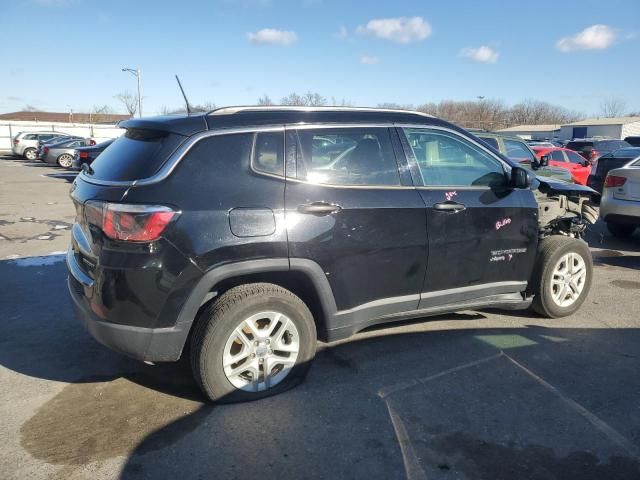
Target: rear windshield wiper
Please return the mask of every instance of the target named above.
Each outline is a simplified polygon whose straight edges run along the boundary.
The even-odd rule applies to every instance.
[[[90,165],[86,163],[82,163],[81,166],[81,171],[86,174],[89,175],[93,175],[94,173],[94,171]]]

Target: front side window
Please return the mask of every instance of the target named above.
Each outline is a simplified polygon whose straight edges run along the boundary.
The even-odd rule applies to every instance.
[[[284,176],[284,136],[282,132],[265,132],[263,133],[256,133],[254,142],[253,161],[253,166],[255,170],[266,173]]]
[[[551,160],[559,162],[565,162],[565,159],[561,150],[555,150],[550,153]]]
[[[366,128],[304,129],[298,130],[297,173],[298,178],[309,182],[330,185],[350,185],[395,186],[400,185],[399,173],[388,128]]]
[[[452,133],[427,129],[419,129],[405,128],[404,131],[420,170],[424,186],[473,186],[490,187],[503,186],[506,182],[505,172],[499,160],[493,157],[470,141]]]
[[[529,150],[525,144],[515,140],[503,139],[506,150],[506,156],[510,159],[517,162],[525,164],[530,164],[536,161],[533,153]]]

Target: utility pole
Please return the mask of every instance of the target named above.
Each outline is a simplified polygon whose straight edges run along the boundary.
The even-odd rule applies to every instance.
[[[133,69],[129,68],[122,68],[122,72],[128,72],[136,76],[137,80],[137,87],[138,107],[138,111],[139,117],[142,117],[141,84],[141,72],[140,68]]]

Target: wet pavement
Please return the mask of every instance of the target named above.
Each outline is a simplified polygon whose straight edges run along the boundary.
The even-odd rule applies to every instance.
[[[463,312],[367,331],[349,340],[321,346],[306,383],[282,395],[252,403],[220,406],[206,405],[184,362],[150,366],[120,356],[95,343],[74,318],[66,291],[63,253],[68,241],[69,229],[55,227],[73,222],[73,209],[68,199],[69,184],[58,169],[0,158],[0,236],[0,319],[0,478],[93,478],[262,478],[559,479],[640,479],[640,234],[625,242],[611,238],[599,223],[588,234],[596,266],[592,292],[580,311],[572,317],[551,321],[526,312]]]

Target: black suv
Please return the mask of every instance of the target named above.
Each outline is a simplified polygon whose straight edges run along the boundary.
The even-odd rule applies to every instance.
[[[631,145],[624,140],[606,139],[595,139],[574,139],[568,142],[565,148],[573,150],[580,154],[592,164],[601,156],[612,152],[619,149],[631,147]]]
[[[219,109],[204,115],[134,119],[119,124],[128,130],[77,177],[70,192],[77,214],[67,258],[70,292],[80,318],[98,341],[122,353],[149,362],[175,361],[188,351],[196,379],[209,399],[220,401],[248,400],[274,394],[295,385],[306,373],[314,356],[317,337],[326,342],[344,338],[372,325],[473,308],[533,308],[547,317],[561,317],[575,312],[586,298],[592,279],[592,259],[581,232],[597,217],[585,200],[594,192],[587,187],[538,179],[469,133],[445,121],[417,113],[372,109],[240,107]]]

